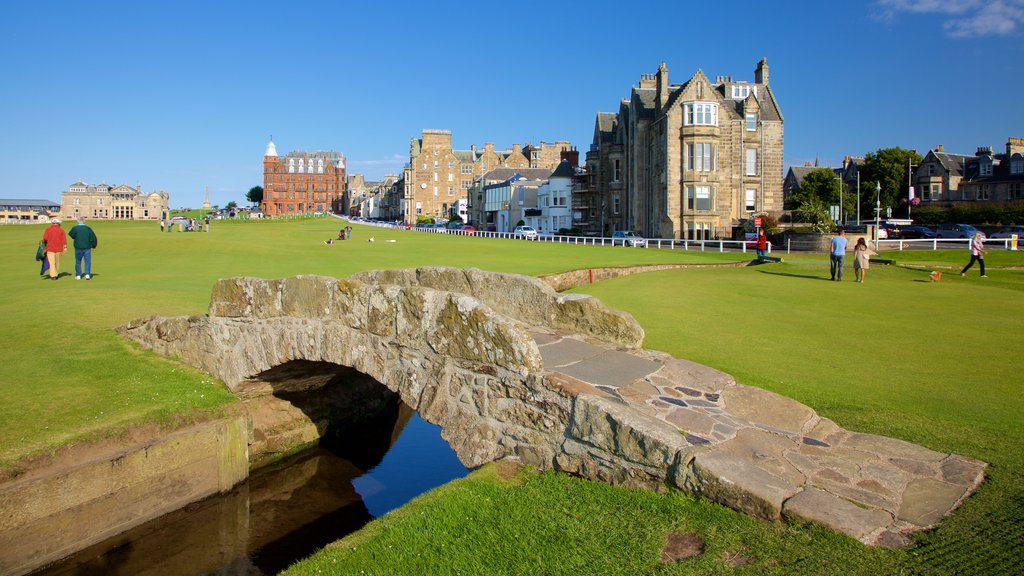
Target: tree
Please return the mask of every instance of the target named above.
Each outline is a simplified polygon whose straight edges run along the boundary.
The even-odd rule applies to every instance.
[[[237,203],[234,201],[229,201],[226,205],[226,209],[230,209],[229,210],[233,209],[237,207]]]
[[[257,205],[261,203],[264,195],[264,189],[260,186],[255,186],[250,188],[246,195],[246,199],[253,204]]]
[[[833,169],[829,168],[819,168],[807,174],[797,188],[792,192],[791,201],[797,211],[810,200],[815,199],[821,202],[828,214],[828,207],[838,205],[842,196],[843,212],[846,216],[856,212],[856,199],[855,194],[840,194],[841,181]]]
[[[873,215],[876,201],[876,182],[880,184],[881,190],[878,195],[883,217],[887,208],[898,208],[901,204],[900,200],[908,200],[908,164],[920,164],[923,157],[914,150],[906,150],[897,147],[880,149],[866,154],[864,163],[860,170],[861,174],[861,188],[862,214]]]
[[[810,197],[793,212],[799,222],[810,224],[816,233],[826,233],[831,232],[834,228],[834,224],[829,213],[828,206],[819,197]]]

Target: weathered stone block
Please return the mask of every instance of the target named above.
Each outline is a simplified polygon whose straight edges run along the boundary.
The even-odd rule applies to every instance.
[[[729,454],[714,452],[704,452],[696,454],[681,488],[692,490],[709,499],[734,509],[764,519],[775,520],[780,519],[783,503],[798,492],[798,488],[752,464]]]
[[[904,492],[897,519],[922,527],[929,527],[936,523],[954,508],[958,502],[966,493],[966,487],[928,478],[919,478],[909,482]]]
[[[674,427],[659,419],[633,410],[626,404],[595,396],[581,395],[575,399],[568,435],[607,453],[611,458],[654,467],[666,467],[674,458],[677,451],[685,447],[686,443]]]
[[[303,275],[285,279],[281,281],[281,302],[282,314],[291,317],[320,318],[330,316],[333,293],[337,282],[335,279],[321,276]]]
[[[741,385],[724,389],[721,393],[723,407],[735,417],[743,418],[756,423],[761,423],[794,434],[800,433],[804,426],[815,414],[812,409],[792,399],[762,389]]]
[[[865,509],[857,506],[849,501],[818,489],[809,487],[785,501],[783,513],[787,519],[797,519],[822,525],[836,531],[841,532],[862,540],[872,533],[893,523],[893,516],[880,510]]]

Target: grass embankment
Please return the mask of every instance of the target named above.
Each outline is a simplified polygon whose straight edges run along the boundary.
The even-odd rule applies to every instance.
[[[875,265],[864,284],[853,283],[850,265],[846,283],[827,282],[827,261],[823,256],[791,255],[784,264],[751,268],[674,270],[625,277],[584,288],[610,305],[633,313],[646,329],[645,346],[723,369],[743,382],[795,397],[851,430],[883,434],[989,461],[988,482],[936,530],[916,536],[916,546],[906,550],[878,550],[811,526],[766,524],[684,495],[662,496],[609,488],[555,474],[525,476],[519,486],[505,487],[488,472],[475,474],[412,503],[293,568],[288,574],[485,574],[1014,574],[1024,551],[1024,426],[1024,384],[1015,361],[1024,322],[1021,305],[1024,272],[991,269],[990,278],[947,276],[940,284],[928,283],[925,271]],[[701,558],[667,566],[657,563],[665,533],[677,530],[696,532],[709,544]],[[905,253],[921,264],[963,263],[963,251]],[[1021,265],[1024,254],[991,253],[989,265]]]
[[[219,278],[241,275],[274,278],[307,273],[344,277],[360,270],[435,265],[474,267],[535,275],[591,266],[690,261],[719,261],[738,258],[732,255],[645,251],[617,248],[566,246],[377,229],[356,225],[352,241],[324,245],[323,240],[336,237],[342,223],[332,218],[284,221],[212,221],[210,233],[161,233],[158,222],[89,222],[99,237],[99,249],[93,253],[93,280],[74,280],[73,252],[63,255],[60,281],[40,281],[32,256],[44,226],[0,226],[0,259],[8,264],[0,269],[5,295],[0,304],[0,359],[3,365],[3,393],[0,397],[0,477],[16,471],[15,465],[27,457],[39,456],[80,440],[117,434],[130,426],[152,422],[171,424],[216,414],[235,398],[207,376],[138,350],[122,341],[111,329],[135,318],[153,315],[202,314],[207,309],[212,283]],[[365,242],[372,234],[378,242]]]

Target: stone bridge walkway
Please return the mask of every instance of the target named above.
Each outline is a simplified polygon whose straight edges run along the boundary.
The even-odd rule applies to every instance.
[[[535,328],[530,331],[543,357],[546,377],[571,382],[578,393],[603,396],[634,412],[634,417],[616,416],[641,432],[659,434],[673,431],[685,439],[693,462],[678,467],[691,477],[677,478],[675,483],[720,503],[765,519],[797,519],[822,524],[872,545],[898,547],[909,544],[906,534],[932,526],[961,503],[982,482],[985,463],[968,458],[936,452],[907,442],[869,434],[849,432],[792,399],[737,383],[727,374],[661,353],[639,350],[627,352],[561,335],[549,329]]]
[[[633,317],[584,294],[559,294],[536,278],[466,269],[424,267],[416,269],[366,271],[345,279],[307,275],[282,279],[228,278],[214,284],[209,314],[184,317],[148,317],[120,326],[122,336],[216,376],[241,395],[252,378],[298,359],[353,368],[395,392],[427,421],[435,424],[466,466],[475,467],[510,455],[542,469],[555,468],[598,481],[651,490],[680,489],[766,520],[795,519],[822,524],[871,545],[904,546],[910,533],[932,526],[961,503],[982,481],[986,464],[966,457],[940,453],[900,440],[847,431],[797,401],[761,389],[738,384],[728,374],[662,353],[642,349],[643,330]]]

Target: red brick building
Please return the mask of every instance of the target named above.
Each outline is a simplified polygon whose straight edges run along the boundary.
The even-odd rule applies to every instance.
[[[341,213],[346,203],[346,167],[344,155],[333,151],[319,151],[311,152],[293,151],[282,157],[278,157],[274,143],[269,141],[264,158],[264,193],[261,209],[266,216],[274,216],[332,211]]]

